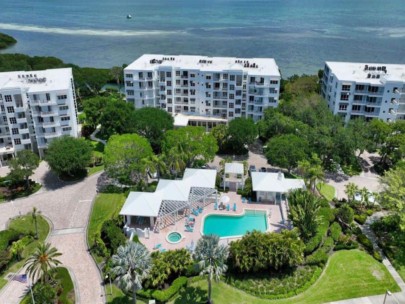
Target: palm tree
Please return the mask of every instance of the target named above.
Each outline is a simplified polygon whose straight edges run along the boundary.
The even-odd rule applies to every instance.
[[[33,207],[33,210],[31,216],[32,214],[32,220],[34,221],[35,227],[35,239],[38,239],[38,231],[37,216],[39,215],[40,211],[38,211],[36,207]]]
[[[368,206],[369,205],[370,193],[366,187],[363,187],[360,191],[360,193],[362,197],[362,204],[364,203],[365,206]]]
[[[227,269],[225,262],[228,256],[228,248],[224,245],[219,245],[219,237],[215,235],[204,235],[197,243],[194,256],[195,260],[199,261],[199,266],[201,270],[200,275],[208,275],[208,304],[212,303],[211,297],[212,289],[212,285],[211,287],[213,277],[217,281],[219,280],[221,275],[225,273]]]
[[[349,201],[353,202],[356,193],[359,192],[359,189],[357,185],[353,183],[348,183],[345,187],[345,192],[348,197]]]
[[[319,199],[315,195],[310,192],[306,190],[301,189],[297,189],[297,190],[290,192],[288,196],[288,201],[290,209],[289,217],[292,221],[295,227],[296,227],[300,230],[302,238],[306,240],[310,239],[316,232],[320,218],[319,217],[318,212],[321,206]]]
[[[36,249],[32,255],[28,258],[23,267],[27,266],[27,271],[33,281],[34,281],[36,277],[40,277],[43,284],[44,283],[48,282],[50,271],[60,264],[62,263],[56,258],[62,255],[55,247],[51,247],[50,243],[45,244],[41,243]]]
[[[112,273],[116,275],[116,281],[118,286],[125,291],[132,291],[134,304],[136,303],[136,292],[142,288],[142,280],[148,276],[152,266],[150,254],[146,248],[146,247],[139,243],[129,242],[126,245],[118,247],[117,254],[112,256]]]
[[[145,159],[143,161],[149,172],[155,172],[157,173],[157,177],[159,180],[161,176],[166,174],[167,172],[167,166],[164,160],[164,155],[157,155],[153,154]]]
[[[314,193],[315,193],[315,188],[317,181],[324,181],[324,172],[321,164],[321,160],[319,158],[316,154],[312,154],[311,161],[305,160],[298,162],[298,169],[301,173],[306,181],[308,185],[310,190]]]

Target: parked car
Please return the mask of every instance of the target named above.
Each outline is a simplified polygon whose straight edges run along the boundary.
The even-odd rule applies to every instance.
[[[249,166],[249,174],[253,173],[251,172],[256,172],[256,167],[254,165],[250,165],[252,166]]]
[[[266,168],[265,167],[261,167],[260,170],[260,172],[266,172]]]

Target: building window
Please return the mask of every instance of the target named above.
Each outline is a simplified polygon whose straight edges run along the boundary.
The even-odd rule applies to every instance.
[[[133,74],[125,74],[125,77],[129,78],[133,78]]]
[[[142,79],[143,77],[143,73],[141,72],[138,73],[139,79]]]
[[[270,80],[270,84],[276,84],[277,85],[278,84],[278,80]]]
[[[5,96],[5,101],[8,102],[12,102],[12,96],[10,95],[5,95],[4,98]]]
[[[354,101],[362,101],[363,97],[362,95],[354,95]]]
[[[364,85],[356,85],[355,90],[358,91],[364,91],[365,87]]]
[[[172,73],[170,72],[166,72],[166,77],[170,77],[168,78],[172,77]]]
[[[14,107],[7,107],[7,112],[10,113],[14,113]]]
[[[70,117],[68,116],[63,116],[65,117],[61,117],[61,121],[69,121],[70,119]]]
[[[51,100],[50,95],[49,93],[46,93],[46,100],[49,101]]]
[[[175,73],[176,76],[180,76],[180,71],[176,71],[176,75]]]
[[[339,110],[342,111],[346,111],[348,106],[347,104],[340,104],[339,106]]]
[[[15,117],[13,117],[8,120],[10,120],[10,124],[16,124],[17,122]]]
[[[360,105],[353,105],[352,107],[352,111],[360,111],[361,107]]]
[[[67,95],[58,95],[57,98],[59,100],[63,100],[67,99]]]
[[[230,80],[231,81],[235,81],[235,75],[230,75],[229,81]]]
[[[344,101],[347,101],[349,98],[349,94],[345,93],[341,93],[341,98],[340,99]]]
[[[350,91],[351,86],[349,85],[342,85],[342,91]]]
[[[371,86],[368,88],[369,93],[370,92],[373,93],[377,93],[379,91],[379,87],[373,86],[375,87]]]
[[[17,128],[12,128],[12,134],[14,135],[19,134],[19,129]]]
[[[134,90],[127,90],[127,95],[133,96],[134,94]]]
[[[133,87],[134,86],[132,81],[126,81],[126,86]]]
[[[72,127],[63,127],[62,130],[65,131],[71,131],[72,129]]]
[[[29,139],[29,134],[22,134],[22,139]]]
[[[59,109],[61,111],[63,111],[68,110],[68,106],[60,106]]]
[[[20,145],[21,143],[21,139],[16,138],[17,139],[14,139],[15,146],[16,145]]]
[[[148,78],[152,78],[152,72],[148,72],[148,75],[147,73]]]

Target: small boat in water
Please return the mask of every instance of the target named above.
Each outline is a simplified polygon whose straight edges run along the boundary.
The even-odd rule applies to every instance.
[[[128,19],[132,19],[132,17],[129,13],[126,17]]]

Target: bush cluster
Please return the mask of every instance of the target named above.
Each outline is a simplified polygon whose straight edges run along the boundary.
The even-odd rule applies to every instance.
[[[354,220],[361,225],[362,225],[366,222],[367,218],[367,214],[361,214],[357,215],[358,214],[354,215]]]
[[[357,236],[357,241],[370,253],[371,253],[375,250],[374,249],[372,242],[367,238],[367,236],[362,233],[358,235]]]
[[[330,233],[330,235],[336,243],[338,241],[340,236],[342,232],[342,229],[340,225],[336,222],[333,222],[329,229]]]
[[[335,217],[334,216],[333,210],[329,207],[323,207],[319,210],[320,220],[320,221],[318,225],[317,231],[314,237],[313,237],[306,243],[305,252],[306,255],[310,254],[316,250],[322,242],[324,237],[325,237],[329,227],[329,224],[334,221]]]
[[[101,239],[105,245],[108,249],[111,256],[113,254],[117,251],[118,247],[125,244],[127,240],[121,228],[120,227],[119,219],[112,219],[104,222],[101,229]]]
[[[329,253],[333,250],[334,246],[334,239],[331,237],[327,237],[322,245],[314,252],[310,255],[306,257],[306,263],[310,265],[321,265],[319,266],[325,265],[328,259],[329,255]]]
[[[164,303],[168,301],[179,292],[180,289],[187,286],[188,281],[186,277],[180,277],[176,279],[175,279],[169,288],[168,288],[164,290],[156,290],[152,292],[151,296],[158,301]]]

